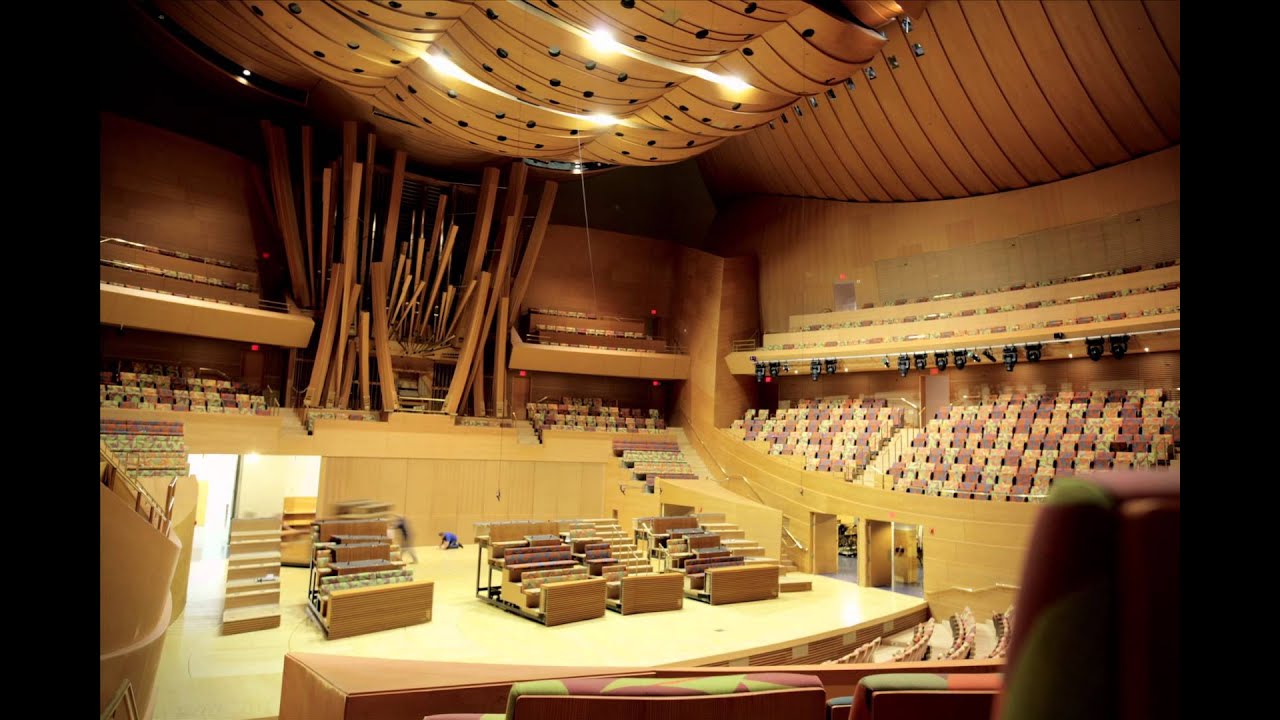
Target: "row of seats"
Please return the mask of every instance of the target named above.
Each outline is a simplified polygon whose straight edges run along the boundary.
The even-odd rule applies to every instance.
[[[908,645],[895,653],[891,658],[891,662],[914,662],[924,660],[929,650],[929,643],[934,633],[935,621],[932,617],[914,628],[912,637]]]
[[[952,634],[952,644],[940,657],[929,657],[926,659],[943,661],[960,660],[965,660],[973,658],[976,644],[976,622],[971,609],[966,606],[961,612],[951,616],[949,621]]]
[[[256,268],[244,266],[224,259],[191,254],[184,251],[158,247],[117,238],[100,237],[100,241],[107,242],[132,249],[169,257],[247,272],[256,273]]]
[[[1035,329],[1051,329],[1082,326],[1095,323],[1180,313],[1180,304],[1122,312],[1118,312],[1073,318],[1036,321],[1020,325],[996,325],[965,330],[950,330],[879,337],[817,341],[805,343],[777,343],[765,345],[764,350],[787,350],[872,344],[899,343],[927,339],[953,339]]]
[[[155,363],[130,362],[120,364],[131,369],[118,371],[106,370],[100,372],[100,384],[132,385],[145,388],[180,390],[230,391],[236,393],[257,393],[260,389],[256,386],[235,381],[197,377],[197,370],[188,366],[161,365]]]
[[[224,299],[184,293],[172,292],[167,290],[148,287],[127,283],[112,281],[104,281],[109,285],[134,290],[144,291],[157,293],[163,295],[170,295],[176,297],[188,298],[202,301],[212,303],[229,305],[239,307],[250,307],[244,303],[234,302]]]
[[[568,326],[539,323],[533,326],[540,331],[549,332],[557,332],[602,337],[615,337],[633,339],[653,339],[642,332],[627,330],[619,330],[592,328],[580,328]]]
[[[1018,284],[979,291],[967,291],[951,294],[950,297],[968,297],[983,294],[992,294],[1038,287],[1046,287],[1073,282],[1127,274],[1169,267],[1180,266],[1180,260],[1175,259],[1147,265],[1130,266],[1123,268],[1099,271],[1078,276]],[[937,297],[922,297],[913,299],[902,299],[883,303],[884,306],[895,306],[936,301]],[[871,304],[866,304],[866,308],[875,307]]]
[[[862,470],[876,457],[884,445],[904,423],[904,409],[890,408],[882,398],[840,398],[827,400],[804,399],[794,402],[793,406],[775,411],[772,418],[768,409],[748,409],[743,419],[734,420],[729,432],[746,442],[753,443],[762,451],[774,456],[793,456],[802,459],[805,470],[851,474]]]
[[[1012,630],[1014,619],[1014,609],[1012,605],[1007,611],[993,613],[992,620],[996,635],[997,641],[988,658],[996,659],[1003,658],[1007,656],[1012,636]]]
[[[575,430],[624,432],[662,431],[666,429],[665,421],[658,410],[620,407],[615,404],[607,404],[600,398],[563,398],[561,403],[526,403],[527,416],[536,433],[548,428]]]
[[[328,599],[329,594],[333,591],[361,587],[409,582],[413,581],[414,575],[412,568],[403,567],[398,569],[343,575],[330,575],[322,577],[320,581],[320,596],[324,599]]]
[[[168,422],[100,420],[100,439],[116,456],[126,471],[135,477],[190,475],[182,423]]]
[[[1095,293],[1087,293],[1065,299],[1046,299],[964,310],[957,312],[942,312],[923,315],[906,315],[894,318],[872,320],[868,319],[830,324],[817,324],[804,327],[802,331],[815,331],[846,328],[853,328],[963,317],[992,314],[1093,301],[1178,289],[1181,283],[1174,281],[1135,288],[1131,288]]]
[[[250,292],[254,292],[255,288],[251,284],[242,282],[234,282],[218,278],[153,266],[102,258],[99,263],[103,266],[161,277],[180,280],[217,287]]]

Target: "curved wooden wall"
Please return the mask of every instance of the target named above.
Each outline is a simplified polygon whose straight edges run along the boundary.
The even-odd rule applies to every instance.
[[[1180,31],[1177,2],[983,0],[979,1],[933,0],[911,24],[909,33],[897,22],[883,27],[887,40],[853,78],[776,115],[770,123],[721,145],[699,159],[712,189],[720,195],[771,194],[857,201],[908,201],[963,197],[1047,183],[1124,162],[1180,142]]]
[[[767,197],[738,200],[721,209],[712,228],[713,240],[723,255],[754,254],[759,258],[761,322],[765,331],[786,331],[790,316],[823,311],[833,306],[832,288],[841,273],[856,284],[859,303],[881,302],[875,265],[879,261],[956,248],[1069,225],[1178,201],[1180,196],[1180,149],[1176,147],[1081,177],[997,195],[936,202],[878,205]]]

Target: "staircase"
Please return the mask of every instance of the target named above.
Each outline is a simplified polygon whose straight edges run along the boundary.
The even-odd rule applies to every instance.
[[[634,545],[634,539],[620,527],[615,519],[592,519],[585,522],[594,524],[597,536],[603,542],[607,542],[610,546],[611,556],[621,564],[625,566],[627,574],[648,573],[653,572],[652,562]]]
[[[230,535],[227,577],[221,633],[225,635],[279,627],[281,614],[279,602],[281,553],[280,517],[233,520]]]
[[[512,423],[517,432],[517,440],[518,444],[533,445],[541,444],[539,437],[529,421],[525,420],[516,420]]]
[[[722,545],[730,550],[731,555],[737,557],[743,557],[748,564],[765,563],[780,564],[776,559],[766,557],[764,548],[756,542],[745,537],[745,532],[735,523],[727,522],[724,513],[697,513],[697,517],[701,526],[705,531],[719,535]]]
[[[690,442],[683,428],[668,428],[675,438],[686,463],[690,465],[693,470],[700,478],[709,479],[714,477],[695,448]]]

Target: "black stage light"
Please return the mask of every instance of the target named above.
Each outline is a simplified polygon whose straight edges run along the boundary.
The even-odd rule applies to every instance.
[[[765,364],[760,362],[755,362],[755,374],[757,382],[763,382],[765,374],[766,366]]]
[[[812,381],[817,381],[822,373],[822,365],[820,361],[816,359],[812,359],[810,366]]]
[[[948,354],[945,352],[934,352],[934,358],[936,367],[941,371],[946,369],[948,362]]]
[[[883,359],[883,363],[886,368],[890,368],[890,361],[888,356],[886,355]]]
[[[779,374],[782,365],[778,362],[774,361],[770,362],[768,367],[770,376],[775,377]]]
[[[927,365],[927,355],[924,353],[918,353],[914,355],[914,363],[917,370],[924,371]]]
[[[789,374],[791,371],[789,366],[789,362],[783,361],[781,370],[783,374]]]
[[[1091,360],[1096,362],[1100,360],[1104,351],[1104,339],[1100,337],[1098,338],[1086,338],[1087,355]]]
[[[992,352],[990,348],[984,350],[983,354],[986,358],[988,360],[992,362],[996,362],[996,359]]]
[[[1007,372],[1012,372],[1018,359],[1017,354],[1017,348],[1013,346],[1006,346],[1003,351],[1003,361]]]
[[[1029,344],[1025,345],[1026,359],[1029,362],[1039,362],[1042,357],[1042,345],[1037,343],[1038,344]]]
[[[979,363],[983,362],[975,350],[969,352],[969,359],[975,363]]]
[[[834,359],[828,359],[824,361],[825,369],[826,374],[835,374],[837,371],[837,361]]]
[[[906,377],[909,371],[910,366],[910,362],[907,355],[904,354],[899,356],[898,361],[898,369],[901,376]]]
[[[968,354],[966,350],[953,351],[954,363],[957,370],[963,370],[968,360]]]
[[[1058,340],[1062,340],[1066,338],[1065,333],[1061,332],[1055,332],[1053,335],[1053,339]]]
[[[1117,359],[1122,358],[1127,351],[1129,336],[1125,335],[1122,336],[1110,336],[1111,354]]]

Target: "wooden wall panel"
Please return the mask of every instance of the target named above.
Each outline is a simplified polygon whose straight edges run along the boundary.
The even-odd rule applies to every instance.
[[[560,309],[636,318],[648,315],[653,308],[663,317],[670,316],[673,275],[672,270],[678,247],[666,241],[599,230],[591,230],[589,251],[586,229],[574,226],[549,225],[530,285],[522,303],[521,312],[531,307]]]
[[[584,398],[597,397],[618,401],[620,406],[640,408],[660,407],[651,404],[652,384],[648,379],[624,378],[530,371],[527,376],[529,388],[529,402],[536,402],[546,397],[545,402],[558,402],[564,396]],[[519,411],[525,411],[523,405]]]
[[[514,461],[494,459],[428,459],[324,457],[318,497],[321,514],[330,512],[334,501],[354,499],[373,499],[393,503],[393,511],[407,517],[416,545],[435,545],[438,533],[449,529],[469,539],[474,522],[488,520],[599,517],[603,512],[603,465],[599,463]]]
[[[240,156],[186,137],[108,113],[100,113],[100,234],[225,260],[256,269],[255,233],[262,230],[254,220],[256,202],[250,173],[258,171],[252,163]]]
[[[1177,202],[1180,197],[1180,149],[1175,147],[1119,165],[1055,183],[986,196],[929,202],[870,204],[755,196],[722,207],[711,232],[714,245],[725,255],[756,254],[760,264],[760,309],[764,331],[785,331],[789,315],[824,311],[834,306],[833,285],[842,273],[855,284],[858,302],[882,302],[876,266],[878,262],[965,247],[1077,224]],[[983,263],[998,263],[1000,257],[966,258],[962,271],[976,275]],[[1060,257],[1038,258],[1033,267],[1052,266]],[[1055,252],[1063,252],[1061,244],[1048,246]]]

